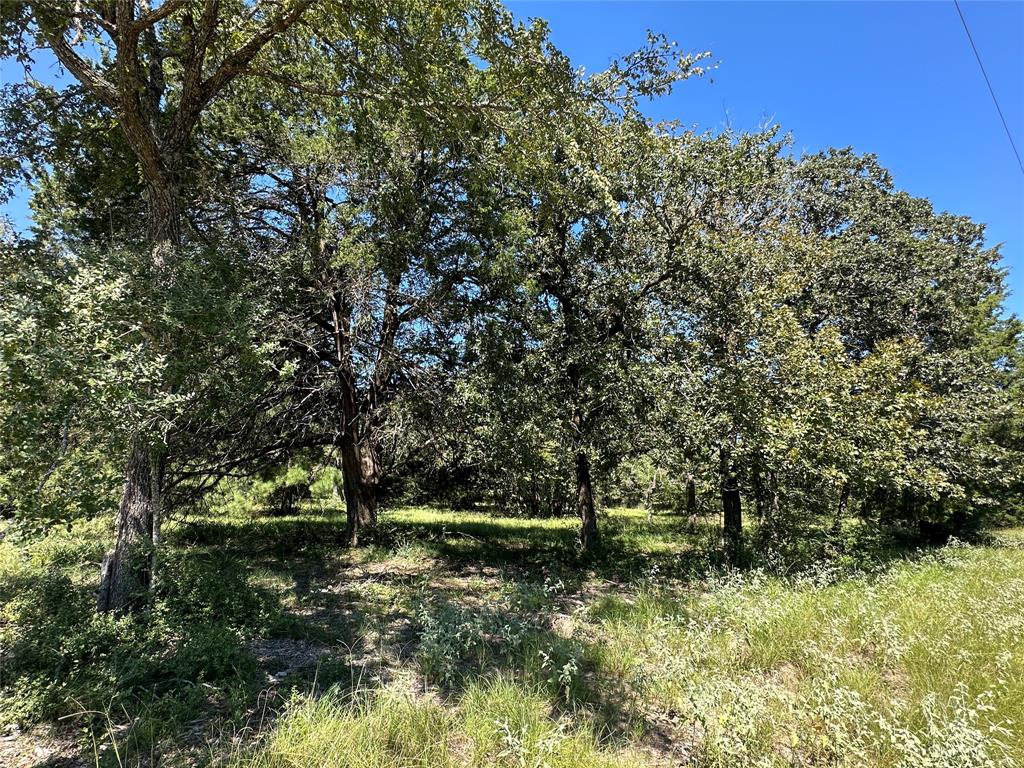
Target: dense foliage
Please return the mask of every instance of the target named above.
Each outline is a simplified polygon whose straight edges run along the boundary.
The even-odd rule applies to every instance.
[[[29,0],[2,5],[3,55],[22,61],[27,76],[2,91],[4,189],[29,181],[36,226],[22,235],[5,229],[0,265],[0,509],[24,530],[110,513],[117,505],[117,546],[105,558],[100,608],[134,609],[156,576],[161,520],[206,504],[210,493],[249,488],[269,505],[292,505],[332,467],[330,493],[346,500],[348,544],[373,531],[380,503],[427,499],[533,515],[579,515],[583,551],[599,547],[599,508],[620,501],[722,518],[725,549],[738,562],[754,550],[831,532],[840,548],[844,519],[914,528],[927,539],[969,533],[993,517],[1016,515],[1021,504],[1021,334],[1003,310],[1003,273],[980,225],[899,191],[876,160],[844,148],[798,157],[777,129],[754,135],[700,134],[646,120],[641,106],[702,71],[703,54],[685,54],[657,36],[601,73],[585,76],[550,44],[544,23],[522,24],[489,0],[339,4],[310,2],[51,3]],[[32,77],[36,48],[48,48],[68,73],[58,86]]]

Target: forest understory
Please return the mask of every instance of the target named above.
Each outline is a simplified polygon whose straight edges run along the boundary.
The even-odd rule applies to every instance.
[[[111,532],[95,520],[30,542],[0,542],[1,764],[13,766],[145,765],[294,766],[729,766],[742,765],[1013,766],[1024,758],[1024,534],[1003,530],[983,542],[914,550],[852,522],[838,539],[826,531],[816,543],[759,557],[743,570],[722,564],[719,521],[634,509],[613,509],[603,516],[602,552],[581,560],[574,546],[574,519],[528,519],[427,508],[402,508],[384,513],[376,542],[358,551],[339,547],[345,514],[312,505],[289,517],[221,513],[170,524],[154,606],[145,616],[118,619],[94,613],[96,567]]]

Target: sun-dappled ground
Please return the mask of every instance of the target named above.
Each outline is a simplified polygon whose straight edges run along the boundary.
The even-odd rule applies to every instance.
[[[907,551],[863,541],[852,530],[843,545],[811,557],[788,553],[767,557],[738,572],[720,564],[715,520],[690,529],[684,516],[614,509],[603,517],[602,554],[583,560],[575,552],[573,519],[535,520],[421,508],[386,511],[375,544],[355,551],[339,546],[343,517],[335,510],[309,509],[297,517],[210,515],[169,524],[156,602],[146,620],[96,616],[92,609],[97,565],[110,533],[97,521],[33,540],[0,542],[0,765],[209,764],[239,766],[744,766],[748,765],[1009,766],[1024,762],[1024,551],[1024,530],[998,532],[989,543]]]

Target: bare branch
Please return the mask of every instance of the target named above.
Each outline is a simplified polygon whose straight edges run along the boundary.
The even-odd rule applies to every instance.
[[[234,52],[225,57],[214,73],[200,85],[200,101],[202,106],[210,100],[228,83],[237,75],[243,71],[246,66],[262,49],[269,41],[292,26],[308,8],[313,4],[314,0],[300,0],[293,5],[291,10],[276,17]]]
[[[87,61],[77,53],[65,38],[66,30],[50,31],[46,29],[44,25],[40,25],[40,31],[58,60],[78,81],[98,98],[102,103],[111,108],[117,108],[117,89]],[[40,8],[36,2],[31,5],[34,16],[39,18]]]
[[[154,25],[184,6],[188,0],[165,0],[159,7],[154,10],[150,10],[138,18],[133,24],[133,29],[136,34],[149,27]]]

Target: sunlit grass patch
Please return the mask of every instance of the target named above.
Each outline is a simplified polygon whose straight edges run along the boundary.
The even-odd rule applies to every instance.
[[[1004,543],[1014,545],[1020,545],[1024,546],[1024,527],[1016,527],[1014,528],[1006,528],[998,529],[992,532],[993,537],[997,543]]]
[[[581,766],[620,768],[645,765],[634,751],[603,746],[594,731],[585,724],[552,712],[544,691],[501,677],[471,685],[454,706],[445,706],[431,698],[390,690],[342,694],[335,690],[320,698],[296,697],[267,740],[254,755],[236,754],[234,765],[256,768],[417,768],[452,768],[546,766],[553,768],[577,768]]]
[[[811,577],[786,580],[754,572],[709,582],[698,589],[649,585],[628,597],[609,597],[593,605],[583,634],[593,637],[587,656],[606,676],[617,678],[634,691],[633,705],[681,714],[680,722],[699,725],[699,749],[710,765],[786,764],[790,750],[815,759],[854,760],[857,755],[866,764],[935,765],[1007,765],[1024,757],[1021,729],[1024,653],[1024,560],[1015,550],[952,547],[913,562],[900,563],[883,574],[821,582]]]

